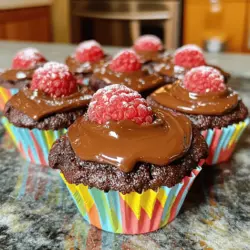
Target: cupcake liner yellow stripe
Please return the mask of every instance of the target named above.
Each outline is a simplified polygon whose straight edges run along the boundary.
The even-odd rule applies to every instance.
[[[125,195],[117,191],[113,191],[105,192],[95,188],[90,188],[82,184],[78,185],[68,183],[62,173],[61,176],[84,219],[94,226],[107,231],[116,233],[133,234],[145,233],[156,230],[170,222],[176,217],[184,201],[188,191],[194,180],[202,168],[198,167],[194,170],[193,170],[190,177],[185,177],[182,182],[170,188],[164,186],[160,187],[158,191],[150,190],[140,193],[132,192]]]
[[[202,135],[204,136],[209,147],[209,156],[206,161],[207,164],[210,165],[216,164],[227,161],[231,156],[237,143],[244,131],[246,129],[250,122],[250,118],[246,118],[245,120],[237,124],[230,125],[226,127],[220,128],[216,128],[202,131]]]

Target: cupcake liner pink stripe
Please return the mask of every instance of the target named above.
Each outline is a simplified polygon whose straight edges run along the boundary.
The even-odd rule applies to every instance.
[[[161,187],[156,191],[150,189],[140,194],[135,192],[123,195],[117,191],[113,191],[105,192],[95,188],[88,188],[88,186],[71,184],[67,182],[62,173],[61,176],[67,186],[70,193],[73,199],[84,219],[91,224],[103,230],[115,233],[132,234],[140,234],[154,231],[164,226],[172,221],[178,214],[188,192],[194,180],[201,170],[201,166],[203,162],[201,162],[197,168],[192,171],[190,176],[185,177],[182,182],[177,184],[171,188],[164,186]]]
[[[246,129],[250,122],[250,118],[248,118],[243,121],[237,124],[230,125],[227,127],[210,129],[202,131],[202,134],[206,140],[207,143],[209,148],[209,155],[206,161],[206,164],[211,165],[212,165],[227,161],[231,156],[234,151],[235,147],[237,143],[244,131]]]

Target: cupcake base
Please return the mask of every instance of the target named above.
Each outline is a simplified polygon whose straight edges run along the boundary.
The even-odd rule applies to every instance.
[[[10,136],[14,143],[17,149],[20,153],[23,158],[28,161],[35,164],[43,165],[48,166],[48,157],[49,151],[55,141],[62,135],[66,132],[66,129],[56,130],[43,130],[35,129],[29,130],[31,129],[21,128],[17,127],[10,123],[7,118],[3,117],[1,121],[7,132]]]
[[[206,140],[207,143],[209,147],[209,155],[206,161],[207,166],[208,165],[212,165],[227,161],[231,156],[239,139],[244,131],[250,123],[250,118],[247,118],[242,122],[225,127],[221,128],[217,128],[205,130],[202,131],[202,134]]]
[[[68,183],[62,173],[61,176],[67,186],[70,193],[83,218],[89,223],[102,230],[114,233],[125,234],[141,234],[154,231],[164,226],[172,221],[178,214],[188,192],[194,180],[201,170],[201,166],[199,166],[192,171],[189,177],[186,176],[181,182],[170,188],[165,186],[160,187],[157,192],[150,189],[140,194],[141,193],[132,192],[125,195],[117,191],[111,191],[105,192],[95,188],[89,188],[83,184],[77,185]]]

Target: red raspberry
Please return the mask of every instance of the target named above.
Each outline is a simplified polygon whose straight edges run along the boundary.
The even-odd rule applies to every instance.
[[[191,92],[200,93],[214,92],[218,92],[222,91],[226,89],[226,85],[224,84],[224,80],[223,76],[217,69],[207,66],[201,66],[192,69],[186,73],[183,83],[184,83],[184,87]]]
[[[27,69],[34,68],[38,62],[39,63],[46,62],[46,60],[38,50],[34,48],[26,48],[22,50],[21,50],[18,52],[17,53],[13,59],[12,64],[12,68],[15,69]]]
[[[138,57],[134,51],[130,50],[123,50],[114,57],[110,63],[109,68],[110,66],[110,69],[116,72],[131,72],[135,71],[140,70],[142,65],[141,64]]]
[[[161,40],[156,36],[152,35],[143,35],[136,40],[134,44],[134,49],[138,51],[158,51],[162,49],[163,48]]]
[[[98,90],[93,96],[92,100],[89,105],[87,113],[90,120],[98,123],[103,124],[110,120],[118,121],[125,120],[130,120],[135,122],[138,124],[151,124],[153,120],[152,110],[147,104],[146,100],[142,98],[139,93],[123,85],[114,84]]]
[[[44,65],[44,66],[39,68],[34,72],[31,84],[31,89],[33,90],[37,89],[42,91],[49,95],[54,97],[58,97],[67,96],[77,91],[77,84],[76,80],[66,65],[60,63],[54,62],[49,62],[45,64]]]
[[[203,52],[198,46],[194,45],[186,45],[176,50],[176,51],[174,55],[174,64],[180,66],[184,68],[191,69],[191,68],[200,66],[205,65],[205,60]]]
[[[104,57],[104,53],[102,49],[100,44],[94,40],[90,40],[88,41],[87,41],[80,43],[76,49],[75,56],[76,60],[82,63],[87,62],[95,62],[99,61]]]

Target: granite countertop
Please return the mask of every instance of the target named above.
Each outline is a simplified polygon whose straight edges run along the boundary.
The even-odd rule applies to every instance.
[[[180,249],[214,250],[218,249],[245,250],[250,249],[250,200],[249,196],[250,188],[249,176],[250,172],[250,127],[246,132],[239,144],[233,157],[229,162],[217,166],[204,168],[195,181],[182,208],[178,217],[170,224],[156,232],[143,235],[130,236],[126,235],[117,235],[101,231],[87,224],[80,216],[66,188],[62,182],[57,172],[45,167],[38,166],[27,163],[18,155],[13,146],[1,127],[0,128],[0,218],[0,249],[16,249],[20,250],[47,249],[64,249],[103,250],[147,250]],[[250,80],[236,78],[229,83],[239,92],[250,110]],[[72,51],[72,47],[63,45],[55,46],[40,45],[42,49],[57,60],[61,61],[68,54]],[[9,48],[6,44],[2,47],[0,41],[0,67],[4,67],[10,60],[12,54],[21,44],[10,44]],[[60,49],[65,48],[60,54]],[[4,50],[8,47],[9,51]]]

